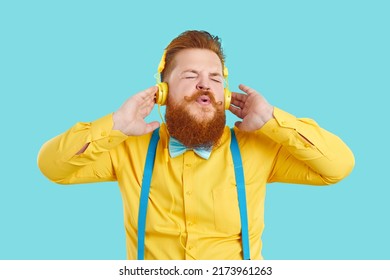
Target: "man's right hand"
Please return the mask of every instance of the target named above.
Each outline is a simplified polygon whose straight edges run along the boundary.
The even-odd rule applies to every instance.
[[[149,115],[152,110],[155,103],[155,95],[158,89],[157,85],[149,88],[134,95],[124,102],[124,104],[113,114],[114,130],[119,130],[123,133],[129,136],[137,136],[146,134],[151,132],[156,129],[160,126],[159,122],[155,121],[148,123],[146,123],[144,119]]]

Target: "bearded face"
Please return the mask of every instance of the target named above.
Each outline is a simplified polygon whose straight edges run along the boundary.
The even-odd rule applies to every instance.
[[[178,140],[186,146],[190,148],[206,147],[208,148],[217,144],[223,133],[226,121],[225,111],[222,102],[216,102],[213,92],[207,91],[198,91],[190,96],[185,96],[181,102],[176,103],[172,100],[168,98],[166,113],[166,121],[168,130],[171,136]]]

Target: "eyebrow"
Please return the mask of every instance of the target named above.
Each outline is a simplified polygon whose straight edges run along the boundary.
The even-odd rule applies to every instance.
[[[198,74],[199,74],[198,71],[192,70],[184,70],[186,71],[182,71],[181,74],[189,73]]]
[[[212,77],[217,76],[222,77],[222,74],[215,72],[214,73],[210,73],[210,76],[214,76]]]
[[[198,76],[199,72],[195,70],[189,69],[190,70],[184,70],[181,74],[190,73],[197,74]],[[208,75],[214,77],[216,76],[223,77],[221,73],[215,72],[213,72]]]

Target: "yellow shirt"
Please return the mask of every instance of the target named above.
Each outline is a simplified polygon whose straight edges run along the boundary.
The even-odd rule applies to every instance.
[[[230,131],[226,126],[219,146],[213,148],[210,158],[206,160],[189,151],[175,158],[170,158],[168,154],[168,136],[164,124],[160,129],[160,140],[158,144],[147,209],[145,247],[145,259],[242,259],[239,209],[230,146]],[[275,118],[270,120],[258,131],[249,133],[235,130],[241,153],[245,176],[251,259],[262,259],[261,251],[262,245],[261,237],[264,226],[264,202],[267,182],[282,182],[317,185],[325,185],[335,183],[348,175],[354,166],[354,157],[348,147],[336,136],[318,126],[312,119],[298,119],[294,116],[275,107],[274,112]],[[112,130],[113,125],[112,114],[90,123],[78,123],[69,130],[44,144],[38,156],[38,163],[43,174],[56,183],[65,184],[111,181],[118,181],[123,201],[127,250],[127,258],[137,259],[137,226],[141,185],[146,154],[151,134],[131,138],[118,131]],[[75,155],[87,143],[91,143],[83,154]]]

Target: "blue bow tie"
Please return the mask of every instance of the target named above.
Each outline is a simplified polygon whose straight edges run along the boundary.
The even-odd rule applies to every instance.
[[[212,147],[206,148],[188,148],[176,139],[172,137],[170,137],[169,144],[169,152],[171,157],[173,158],[182,154],[188,150],[192,150],[199,156],[207,160],[210,156],[212,149]]]

